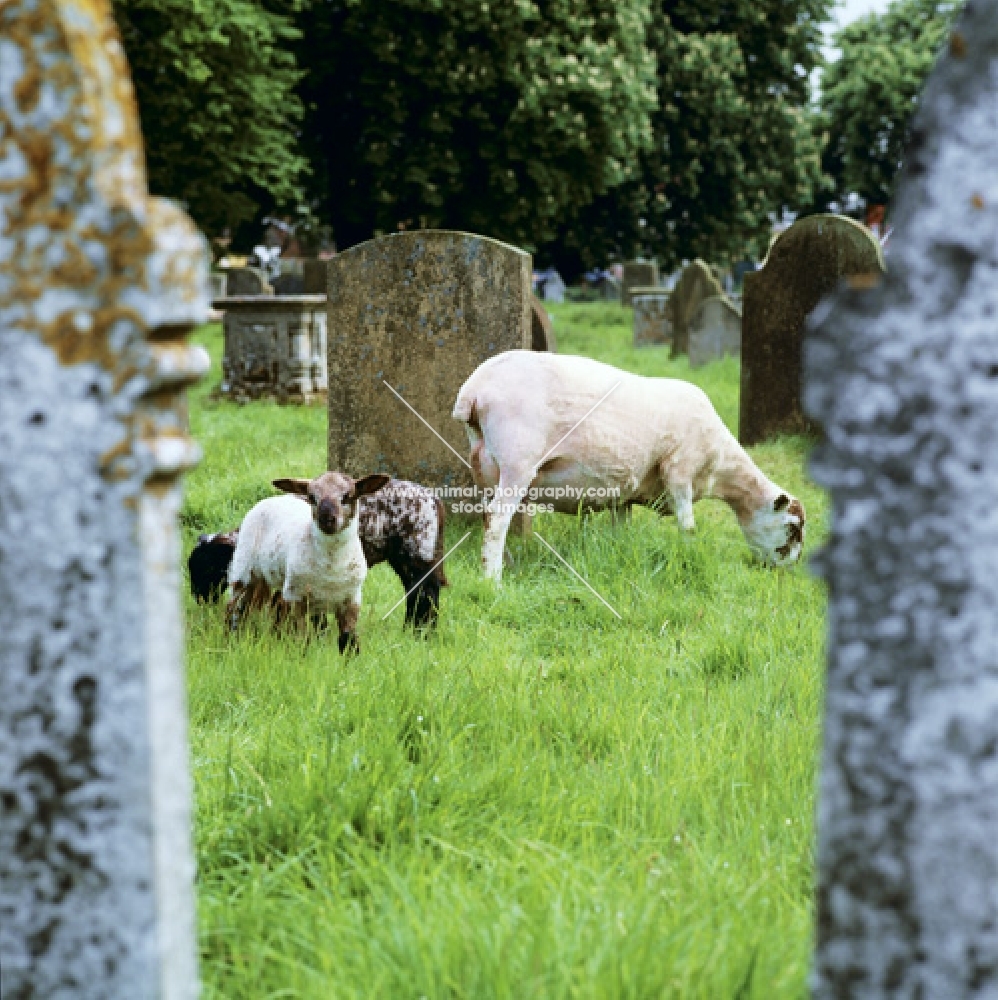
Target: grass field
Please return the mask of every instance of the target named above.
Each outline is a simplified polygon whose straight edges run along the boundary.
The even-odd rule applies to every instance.
[[[692,998],[769,1000],[804,996],[811,938],[814,792],[825,619],[825,592],[804,567],[774,572],[754,565],[728,508],[710,500],[697,505],[696,537],[681,538],[674,522],[640,510],[629,524],[542,514],[536,527],[623,617],[619,621],[536,540],[516,538],[501,590],[479,578],[480,530],[449,560],[440,629],[426,641],[402,630],[402,609],[381,621],[403,590],[387,566],[375,567],[365,585],[360,657],[342,661],[332,638],[309,644],[252,630],[235,639],[224,631],[220,607],[188,607],[188,660],[203,977],[208,998]],[[233,527],[277,475],[314,475],[324,467],[324,409],[211,403],[207,390],[218,381],[220,329],[210,326],[198,334],[216,364],[206,385],[192,393],[191,421],[207,457],[188,480],[183,527],[188,548],[198,532]],[[598,304],[555,307],[560,351],[590,355],[634,371],[691,378],[706,389],[730,427],[737,419],[738,365],[730,359],[693,373],[661,348],[630,349],[629,311]],[[752,451],[764,471],[803,500],[808,512],[807,552],[822,542],[826,500],[805,476],[805,441],[786,438]],[[447,529],[451,545],[466,529],[456,522]]]

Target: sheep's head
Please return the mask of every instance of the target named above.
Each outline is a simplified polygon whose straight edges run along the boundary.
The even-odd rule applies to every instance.
[[[273,481],[274,488],[298,496],[310,504],[314,521],[319,530],[328,535],[337,534],[353,521],[357,512],[356,502],[363,496],[375,493],[389,482],[390,476],[383,474],[371,474],[357,481],[340,472],[327,472],[315,479],[278,479]]]
[[[799,560],[803,548],[805,524],[805,512],[800,500],[781,492],[774,499],[768,500],[753,512],[742,526],[743,532],[752,551],[762,562],[777,566],[791,566]]]

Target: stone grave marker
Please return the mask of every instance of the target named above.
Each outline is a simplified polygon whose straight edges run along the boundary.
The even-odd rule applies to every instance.
[[[831,215],[816,215],[801,219],[774,240],[762,269],[744,275],[739,440],[747,446],[781,433],[800,433],[812,429],[801,409],[802,340],[806,318],[822,297],[832,291],[844,277],[859,275],[880,276],[885,269],[879,244],[870,231],[853,219]]]
[[[813,313],[806,349],[806,409],[826,432],[811,467],[833,496],[830,541],[818,564],[830,590],[828,661],[818,817],[818,888],[813,996],[819,999],[916,997],[975,1000],[998,996],[998,518],[994,502],[998,489],[998,210],[994,154],[998,146],[998,1],[974,0],[966,5],[922,93],[893,206],[890,269],[879,288],[843,290]]]
[[[340,253],[328,262],[329,379],[337,388],[329,394],[329,466],[357,476],[378,470],[433,486],[473,483],[465,462],[468,450],[465,433],[450,416],[459,388],[480,363],[504,350],[531,348],[531,255],[511,246],[478,235],[444,230],[416,230],[378,238]]]
[[[227,293],[227,273],[223,271],[212,271],[210,274],[210,293],[212,301],[225,297]]]
[[[634,261],[623,264],[623,274],[621,286],[621,299],[624,306],[632,305],[631,300],[632,289],[639,287],[658,286],[660,282],[657,262],[646,262]]]
[[[633,288],[631,292],[633,311],[633,346],[637,347],[667,344],[671,342],[672,336],[671,314],[668,291],[659,286]]]
[[[238,268],[231,268],[226,272],[228,276],[226,294],[231,297],[274,295],[274,289],[270,283],[267,274],[261,269],[247,266]]]
[[[741,311],[725,296],[713,296],[700,303],[690,323],[688,346],[690,368],[698,368],[710,362],[729,355],[739,356],[741,348]]]
[[[531,300],[531,350],[557,353],[557,344],[552,321],[540,300],[533,294]]]
[[[671,319],[673,332],[672,345],[672,358],[688,352],[689,336],[691,323],[701,303],[712,297],[722,297],[724,293],[711,267],[698,258],[684,268],[672,290],[670,299]]]
[[[121,45],[107,0],[8,0],[0,10],[0,502],[0,994],[7,1000],[72,997],[76,1000],[193,1000],[198,995],[181,616],[178,526],[179,476],[200,454],[186,432],[183,388],[207,370],[207,354],[184,341],[190,327],[207,318],[209,257],[207,243],[177,206],[148,195],[137,111]]]
[[[323,259],[304,259],[302,268],[303,286],[303,294],[327,294],[327,267],[328,261]]]

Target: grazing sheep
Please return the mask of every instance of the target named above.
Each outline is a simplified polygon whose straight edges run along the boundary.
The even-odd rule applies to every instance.
[[[376,493],[361,497],[359,504],[359,534],[368,568],[387,561],[398,576],[407,594],[405,623],[419,627],[436,625],[440,588],[448,585],[443,566],[445,505],[428,488],[408,481],[393,479]],[[192,593],[198,601],[217,601],[227,584],[227,572],[235,550],[238,530],[225,533],[201,535],[188,560]]]
[[[477,485],[499,489],[486,512],[482,559],[485,574],[500,581],[506,535],[517,500],[525,494],[567,513],[608,506],[642,504],[676,516],[682,531],[694,529],[693,503],[711,495],[725,501],[732,508],[750,548],[764,562],[781,566],[797,562],[803,546],[805,515],[802,503],[770,481],[758,468],[723,423],[704,392],[682,380],[638,376],[588,358],[517,350],[496,355],[478,367],[460,389],[452,416],[465,424],[471,450],[470,459]]]
[[[267,498],[254,506],[242,521],[228,576],[232,594],[226,611],[232,628],[236,629],[247,611],[269,605],[277,594],[278,621],[287,618],[308,619],[321,628],[327,612],[335,614],[339,629],[339,650],[360,650],[355,631],[360,610],[362,586],[368,570],[358,532],[358,501],[362,496],[373,494],[388,482],[389,476],[377,473],[356,481],[340,472],[328,472],[315,479],[277,479],[272,485],[290,495]]]

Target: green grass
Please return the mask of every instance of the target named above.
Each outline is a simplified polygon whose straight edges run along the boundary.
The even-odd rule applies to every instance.
[[[533,539],[511,539],[514,563],[497,590],[479,575],[480,529],[449,561],[439,631],[426,641],[402,630],[402,609],[381,620],[403,591],[386,565],[372,571],[365,586],[361,657],[341,661],[332,638],[307,644],[254,629],[235,639],[223,630],[220,609],[188,606],[188,657],[203,974],[206,998],[761,998],[804,997],[810,949],[814,794],[825,606],[824,591],[803,567],[777,572],[753,565],[730,510],[712,501],[697,504],[698,534],[683,539],[673,522],[639,510],[629,524],[542,514],[536,527],[623,617],[620,621]],[[207,455],[188,483],[183,525],[188,546],[198,531],[234,526],[276,475],[313,475],[324,466],[325,416],[323,409],[211,403],[206,392],[218,380],[219,330],[210,326],[198,334],[216,363],[209,383],[192,394],[191,421]],[[631,349],[628,310],[595,303],[554,309],[560,351],[587,354],[637,372],[690,378],[705,388],[730,426],[737,420],[738,364],[730,359],[693,373],[659,348]],[[785,438],[752,451],[766,473],[802,498],[809,513],[808,552],[821,542],[826,498],[804,475],[805,441]],[[455,522],[447,530],[452,544],[466,528]]]

